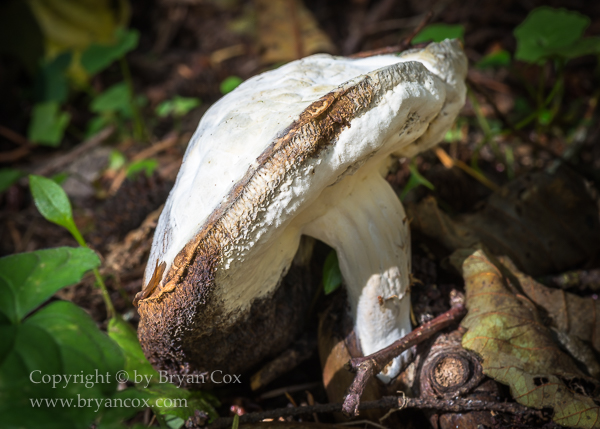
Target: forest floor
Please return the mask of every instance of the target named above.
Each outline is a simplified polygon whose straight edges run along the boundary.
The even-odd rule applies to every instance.
[[[141,108],[145,139],[134,138],[130,120],[119,120],[85,139],[82,132],[93,118],[85,93],[73,93],[64,107],[72,119],[60,147],[32,145],[26,138],[32,103],[23,96],[34,84],[24,71],[6,59],[0,63],[0,127],[0,162],[3,166],[50,177],[66,172],[63,186],[73,203],[75,223],[103,260],[102,271],[117,311],[135,326],[140,318],[131,302],[142,286],[142,277],[159,211],[174,183],[188,141],[205,111],[227,91],[222,83],[245,80],[268,69],[315,52],[348,55],[401,44],[432,10],[432,22],[461,26],[469,65],[467,101],[456,123],[438,149],[421,154],[412,161],[400,160],[387,179],[401,197],[411,220],[414,282],[412,293],[414,319],[419,325],[449,310],[451,293],[465,293],[464,277],[448,262],[453,250],[481,243],[496,256],[507,255],[524,272],[548,285],[560,286],[565,271],[588,278],[562,288],[597,305],[600,288],[600,231],[598,227],[600,172],[599,116],[600,72],[597,55],[583,55],[569,60],[561,69],[551,61],[532,64],[512,59],[518,46],[513,32],[534,8],[544,5],[575,10],[591,19],[585,35],[600,35],[600,3],[580,0],[542,2],[538,1],[413,0],[407,1],[374,0],[285,2],[249,1],[131,0],[131,27],[140,31],[139,45],[127,57],[135,91],[147,101]],[[218,410],[221,416],[327,402],[319,356],[314,346],[307,359],[269,384],[253,391],[248,383],[213,390],[222,405]],[[78,245],[65,229],[47,222],[35,209],[25,177],[0,193],[0,256],[52,247]],[[55,296],[83,307],[102,327],[106,327],[106,308],[91,275],[80,284],[63,289]],[[555,427],[547,415],[530,417],[487,412],[460,418],[461,427]],[[402,410],[393,417],[408,423],[401,427],[449,427],[457,422],[442,412]],[[201,100],[181,118],[162,117],[155,112],[158,105],[177,96]],[[320,315],[344,299],[342,291],[319,297],[304,331],[316,338]],[[92,78],[91,84],[98,93],[120,80],[121,69],[116,63]],[[501,383],[482,389],[482,397],[512,401],[509,389]],[[318,244],[312,262],[318,279],[329,249],[323,244]],[[505,50],[511,56],[488,67],[481,61]],[[544,302],[535,301],[549,320],[556,320]],[[128,174],[126,166],[138,163],[141,174]],[[418,350],[424,356],[431,352],[432,342]],[[589,373],[591,364],[580,358],[579,366]],[[149,423],[149,413],[142,413],[135,419]],[[334,422],[333,415],[320,416],[320,422]],[[453,329],[444,333],[456,347]],[[571,324],[586,323],[571,313]],[[287,13],[291,3],[298,5],[296,13]],[[595,336],[588,341],[597,348]],[[591,351],[596,360],[600,350]]]

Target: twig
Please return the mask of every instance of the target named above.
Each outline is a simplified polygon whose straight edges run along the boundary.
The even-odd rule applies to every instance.
[[[32,147],[33,143],[20,134],[4,126],[0,125],[0,135],[15,143],[19,145]]]
[[[359,405],[360,410],[397,408],[430,409],[449,412],[488,411],[504,412],[514,414],[539,414],[540,412],[515,403],[503,403],[461,398],[446,400],[429,397],[423,398],[406,398],[402,396],[386,396],[378,400],[364,402]],[[289,407],[262,412],[250,413],[240,416],[240,424],[260,422],[265,419],[275,419],[282,417],[305,415],[309,416],[314,413],[322,413],[341,412],[343,404],[338,403],[328,404],[318,404],[313,406]],[[222,429],[231,427],[234,418],[218,418],[207,429]]]
[[[375,427],[379,429],[388,429],[388,428],[380,424],[364,419],[366,420],[356,420],[347,422],[339,423],[335,424],[338,426],[356,426],[360,425],[371,426]]]
[[[10,151],[0,153],[0,162],[4,163],[13,162],[25,157],[29,154],[33,146],[22,146]]]
[[[392,360],[411,347],[422,342],[430,337],[437,332],[452,324],[463,317],[466,313],[466,309],[463,304],[459,303],[446,312],[432,320],[417,328],[407,335],[385,348],[371,355],[364,357],[351,359],[348,363],[348,369],[357,373],[347,395],[344,400],[343,409],[344,414],[351,416],[357,416],[360,405],[360,398],[370,378],[379,373]]]
[[[410,45],[414,37],[430,22],[433,17],[433,12],[429,11],[427,14],[413,32],[398,45],[386,47],[378,49],[367,51],[357,53],[350,56],[352,58],[363,58],[378,55],[388,54],[401,52],[407,49]]]
[[[137,154],[132,158],[132,162],[138,161],[149,158],[154,155],[167,149],[175,145],[179,140],[179,135],[173,132],[167,135],[164,139]],[[127,173],[126,168],[122,168],[115,177],[111,185],[108,193],[112,196],[116,194],[127,177]]]
[[[472,168],[462,161],[454,158],[447,154],[441,147],[437,147],[435,150],[436,155],[445,167],[449,169],[455,166],[459,168],[477,180],[485,186],[494,192],[498,191],[500,187],[488,179],[482,174]]]
[[[274,398],[285,394],[285,392],[292,393],[304,390],[311,389],[319,387],[322,383],[320,381],[311,382],[295,385],[287,386],[269,391],[262,394],[258,397],[262,400],[267,399]]]
[[[45,163],[39,168],[33,171],[34,174],[45,176],[56,172],[72,162],[94,147],[97,146],[107,139],[114,131],[113,125],[105,128],[87,140],[77,146],[72,150]]]

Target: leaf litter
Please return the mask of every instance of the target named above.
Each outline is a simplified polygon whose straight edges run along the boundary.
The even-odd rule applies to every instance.
[[[463,335],[462,346],[475,352],[481,357],[484,373],[498,382],[508,385],[514,399],[522,405],[539,409],[550,408],[554,409],[553,421],[559,424],[579,428],[600,428],[600,388],[598,382],[584,373],[570,356],[554,341],[552,331],[544,322],[535,305],[526,295],[533,290],[530,278],[520,273],[511,273],[512,264],[502,265],[483,250],[462,249],[454,252],[450,258],[452,264],[464,275],[468,313],[461,325],[469,330]],[[539,290],[544,286],[538,285],[535,290]]]

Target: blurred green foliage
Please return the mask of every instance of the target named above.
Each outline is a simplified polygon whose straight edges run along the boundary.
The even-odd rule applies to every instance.
[[[325,294],[327,295],[332,293],[340,287],[342,283],[342,275],[339,267],[339,263],[336,251],[332,249],[326,258],[323,268],[322,280]]]
[[[440,42],[447,39],[457,39],[464,40],[464,26],[460,25],[451,25],[438,23],[440,24],[432,24],[427,26],[416,35],[412,40],[413,44],[425,42]]]
[[[230,76],[221,82],[220,86],[220,90],[222,94],[226,94],[232,91],[240,85],[243,81],[240,77],[236,76]]]
[[[583,37],[583,33],[590,23],[590,19],[586,16],[574,11],[563,9],[555,9],[544,6],[533,10],[527,17],[514,31],[514,35],[517,40],[517,49],[514,57],[519,60],[531,63],[542,63],[550,59],[559,58],[566,60],[584,55],[600,53],[600,37]]]

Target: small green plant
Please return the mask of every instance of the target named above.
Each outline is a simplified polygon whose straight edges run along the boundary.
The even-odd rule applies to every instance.
[[[18,169],[8,168],[2,168],[0,171],[0,194],[2,193],[15,183],[22,177],[26,174]]]
[[[40,176],[30,175],[29,177],[31,190],[34,200],[36,206],[42,215],[49,221],[63,227],[68,230],[82,248],[89,248],[75,223],[72,214],[72,210],[69,199],[63,189],[55,181]],[[97,268],[93,269],[97,283],[102,290],[102,294],[107,310],[108,316],[111,317],[115,314],[114,308],[103,280]]]
[[[556,60],[563,61],[584,55],[600,53],[600,37],[583,37],[583,33],[590,23],[590,18],[577,12],[564,9],[555,9],[546,6],[542,6],[533,10],[527,17],[514,31],[514,35],[517,40],[517,47],[515,58],[524,62],[542,64],[548,60]]]
[[[204,410],[212,418],[217,417],[213,407],[218,404],[211,395],[199,392],[190,392],[165,382],[147,361],[137,340],[136,331],[116,313],[98,269],[100,261],[96,253],[89,249],[74,222],[70,203],[62,188],[52,180],[37,176],[30,176],[31,190],[37,207],[45,218],[68,229],[82,247],[42,250],[0,258],[0,405],[3,427],[83,427],[114,428],[125,427],[122,422],[150,404],[161,427],[180,428],[195,410]],[[79,282],[85,273],[92,270],[103,293],[109,316],[108,335],[100,330],[88,314],[76,305],[66,301],[47,302],[53,294],[64,287]],[[130,387],[120,391],[119,384],[129,381]]]
[[[326,259],[324,264],[322,278],[325,295],[329,295],[340,287],[342,283],[342,277],[340,269],[336,251],[335,250],[331,250]]]
[[[169,100],[165,100],[157,106],[155,112],[159,117],[164,118],[171,116],[174,118],[175,124],[175,128],[180,131],[181,127],[181,121],[183,117],[193,109],[197,107],[201,104],[201,100],[197,98],[189,98],[176,96]]]
[[[123,59],[126,54],[137,47],[139,40],[139,33],[135,30],[126,30],[119,28],[116,30],[115,43],[112,45],[91,44],[82,54],[81,59],[81,64],[88,73],[93,75],[98,73],[105,69],[114,62]]]
[[[102,402],[116,397],[118,384],[114,378],[85,386],[85,380],[97,372],[104,375],[114,374],[123,367],[123,357],[117,345],[105,334],[101,332],[88,314],[71,302],[57,301],[47,304],[47,300],[58,290],[79,281],[86,272],[97,267],[101,261],[91,249],[63,247],[8,256],[0,259],[0,329],[3,340],[0,349],[0,413],[5,427],[85,427],[94,420],[97,408],[76,405],[71,407],[67,404],[80,401],[96,400]],[[66,382],[64,378],[68,374],[81,376],[80,384]],[[138,410],[130,409],[129,417]]]
[[[189,98],[176,96],[170,100],[166,100],[159,104],[156,109],[156,113],[159,117],[164,118],[169,116],[178,117],[180,118],[185,115],[194,108],[198,107],[201,103],[200,99],[196,98]]]
[[[577,12],[543,6],[533,10],[527,17],[514,31],[514,35],[517,41],[516,59],[531,64],[539,65],[543,67],[548,63],[552,63],[556,71],[557,78],[550,91],[546,93],[546,73],[541,72],[537,89],[525,82],[525,85],[536,104],[535,110],[519,122],[514,128],[520,129],[536,119],[539,129],[549,126],[556,117],[560,107],[564,93],[564,73],[566,63],[571,59],[590,54],[600,54],[600,37],[583,37],[583,33],[590,23],[590,18]]]
[[[400,199],[403,200],[410,191],[415,188],[421,185],[433,190],[435,189],[434,185],[430,182],[419,172],[415,162],[413,160],[409,166],[410,174],[409,179],[407,183],[403,189],[400,195]]]
[[[28,130],[28,136],[31,141],[39,144],[56,147],[60,144],[71,117],[69,113],[60,111],[60,107],[58,103],[54,101],[38,103],[33,107],[32,115]]]
[[[137,46],[140,35],[136,30],[117,28],[111,44],[90,43],[78,56],[79,49],[65,51],[51,58],[47,58],[42,61],[35,80],[34,94],[36,102],[33,109],[28,131],[28,137],[32,142],[55,147],[59,145],[70,122],[70,115],[62,110],[63,104],[67,101],[70,86],[91,93],[92,99],[90,110],[98,115],[88,123],[86,136],[88,137],[110,123],[115,122],[124,129],[122,125],[125,120],[133,119],[135,138],[141,140],[145,138],[145,128],[139,111],[145,100],[135,96],[131,78],[125,55]],[[90,76],[101,72],[118,60],[124,80],[98,95],[96,95],[84,76]],[[73,70],[75,56],[78,62],[75,66],[79,76],[76,83],[70,83],[69,72]]]
[[[451,25],[438,23],[440,24],[432,24],[425,27],[411,40],[413,44],[425,42],[440,42],[446,39],[464,39],[464,26],[460,25]]]
[[[236,76],[230,76],[221,82],[220,86],[220,90],[223,95],[224,95],[232,91],[240,85],[243,81],[240,77]]]
[[[480,69],[484,69],[504,67],[511,65],[511,57],[509,52],[505,50],[501,49],[500,50],[489,53],[476,63],[475,66]]]
[[[110,152],[109,158],[108,165],[107,169],[109,170],[116,171],[125,166],[127,159],[123,153],[115,149]]]
[[[143,173],[148,177],[152,176],[152,175],[158,166],[158,161],[154,158],[142,159],[129,163],[124,154],[117,150],[113,150],[110,154],[107,170],[114,172],[124,169],[126,175],[129,179],[133,179],[140,174]]]
[[[112,123],[118,126],[123,133],[125,132],[125,121],[136,118],[139,114],[139,109],[145,105],[147,101],[144,96],[135,97],[132,104],[131,89],[127,82],[123,81],[110,87],[103,92],[94,97],[90,104],[90,111],[98,115],[90,121],[88,125],[87,135],[89,136],[94,134],[107,125]]]
[[[152,176],[152,175],[158,166],[158,161],[153,158],[145,159],[133,162],[127,166],[126,171],[127,177],[131,179],[143,172],[148,177]]]

